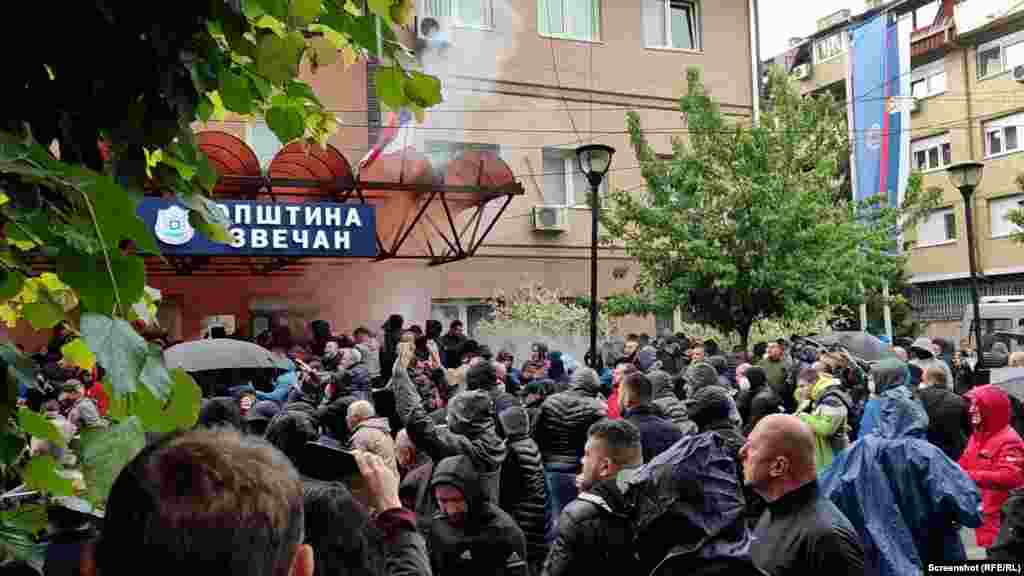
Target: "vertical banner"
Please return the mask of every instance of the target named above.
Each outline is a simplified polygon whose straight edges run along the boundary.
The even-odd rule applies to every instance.
[[[859,202],[877,195],[884,196],[890,206],[897,206],[904,180],[902,172],[907,161],[904,131],[906,109],[902,79],[909,75],[902,72],[900,43],[896,23],[889,24],[889,14],[882,14],[854,30],[850,50],[851,66],[850,92],[851,98],[855,179],[854,200]],[[905,65],[909,69],[909,57]]]

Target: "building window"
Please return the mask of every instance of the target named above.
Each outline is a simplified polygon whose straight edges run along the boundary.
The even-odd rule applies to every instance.
[[[574,150],[557,148],[543,148],[543,196],[545,204],[569,206],[587,205],[590,186],[583,173],[579,170],[578,163]],[[602,182],[599,193],[604,194],[607,189],[607,176]]]
[[[913,11],[913,29],[916,30],[927,28],[934,24],[937,17],[940,11],[940,1],[936,0],[918,8]]]
[[[991,238],[997,238],[1006,237],[1022,231],[1021,228],[1007,219],[1008,213],[1022,208],[1022,202],[1024,202],[1024,195],[1019,194],[1008,196],[989,200]]]
[[[493,22],[492,0],[420,0],[418,14],[423,18],[430,17],[440,20],[446,20],[457,26],[483,28],[492,28]]]
[[[845,52],[844,32],[840,32],[816,41],[815,40],[814,51],[814,62],[817,63],[831,59]]]
[[[600,0],[538,0],[538,32],[543,35],[579,40],[594,41],[600,39]]]
[[[281,142],[269,128],[265,122],[256,122],[247,126],[246,131],[246,142],[254,152],[259,162],[262,169],[266,170],[276,154],[280,151],[283,146]]]
[[[916,243],[917,247],[924,247],[949,243],[957,240],[957,229],[955,212],[953,208],[946,208],[933,211],[925,221],[921,222],[918,226]]]
[[[469,299],[465,300],[455,299],[434,299],[431,305],[431,318],[441,322],[446,331],[453,320],[462,320],[468,338],[479,338],[477,331],[480,322],[489,319],[494,312],[493,307],[481,299]]]
[[[1024,113],[1022,113],[991,121],[984,124],[986,157],[992,157],[1015,152],[1020,150],[1019,133],[1020,127],[1024,126]]]
[[[1024,64],[1024,33],[1017,32],[978,46],[977,54],[977,75],[979,79],[991,77],[1012,69],[1016,66]]]
[[[443,174],[444,167],[451,161],[466,151],[490,151],[500,156],[500,149],[498,144],[482,143],[458,142],[431,140],[427,140],[424,144],[424,153],[430,163],[436,174]]]
[[[914,98],[922,99],[946,92],[947,77],[944,67],[944,60],[939,61],[916,69],[912,73],[912,94]]]
[[[698,2],[691,0],[644,0],[643,11],[646,45],[655,48],[668,48],[692,50],[700,50],[699,8]]]
[[[916,140],[911,143],[914,164],[912,165],[916,171],[923,172],[939,169],[951,164],[951,149],[948,133],[937,136]]]

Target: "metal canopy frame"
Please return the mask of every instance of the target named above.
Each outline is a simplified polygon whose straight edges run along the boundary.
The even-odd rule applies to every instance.
[[[272,202],[288,198],[320,198],[342,203],[371,204],[363,192],[375,190],[419,193],[414,208],[407,213],[393,240],[389,242],[376,230],[378,254],[373,260],[426,260],[429,266],[438,266],[466,259],[474,255],[505,212],[514,197],[525,194],[523,184],[514,182],[494,187],[482,186],[480,180],[476,186],[454,186],[432,183],[366,182],[347,176],[333,180],[270,177],[266,176],[222,175],[218,182],[242,191],[231,196],[252,199],[267,195]],[[351,260],[347,257],[277,256],[183,256],[165,255],[161,258],[147,258],[147,268],[156,276],[301,276],[308,259],[319,258]],[[471,217],[458,229],[450,201],[473,199]],[[446,219],[439,224],[426,211],[439,203]],[[489,218],[484,214],[489,202],[504,198],[498,210]],[[432,241],[423,231],[423,221],[437,234],[439,241]],[[419,249],[409,240],[415,230],[420,230]],[[287,189],[314,189],[319,193],[288,192]],[[484,173],[481,161],[480,177]]]

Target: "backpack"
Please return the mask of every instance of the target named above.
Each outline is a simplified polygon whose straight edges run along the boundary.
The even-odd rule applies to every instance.
[[[1024,490],[1013,490],[1001,509],[1001,519],[999,532],[993,545],[989,548],[987,553],[989,559],[1004,561],[1019,561],[1024,555]]]
[[[850,443],[856,440],[856,432],[859,427],[859,422],[863,415],[863,404],[859,405],[852,400],[849,395],[838,386],[834,386],[826,391],[815,404],[819,404],[827,398],[833,397],[839,400],[844,406],[847,412],[845,426],[837,431],[836,435],[832,439],[832,444],[833,450],[837,453],[848,447]],[[856,428],[850,423],[857,423]]]
[[[1024,438],[1024,403],[1014,394],[1007,392],[1011,406],[1011,415],[1010,426],[1020,435]]]

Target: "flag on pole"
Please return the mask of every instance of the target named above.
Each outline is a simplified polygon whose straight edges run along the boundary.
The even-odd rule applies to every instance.
[[[358,162],[358,171],[360,172],[381,157],[404,153],[406,149],[413,146],[415,141],[412,132],[413,113],[403,107],[399,112],[389,112],[387,124],[383,127],[378,137],[378,141],[368,153]]]

